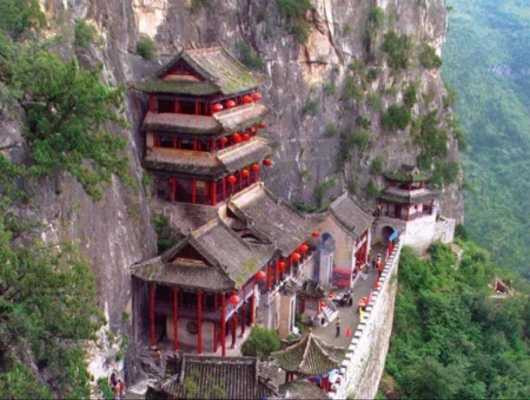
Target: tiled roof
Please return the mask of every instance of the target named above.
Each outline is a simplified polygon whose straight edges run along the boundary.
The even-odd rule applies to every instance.
[[[393,202],[405,204],[417,204],[425,202],[430,201],[438,197],[439,193],[425,188],[412,190],[406,190],[393,187],[388,187],[379,198],[383,200]]]
[[[333,202],[330,206],[330,213],[351,233],[353,233],[358,236],[362,234],[365,230],[370,229],[374,219],[372,216],[366,213],[345,193]]]
[[[405,183],[410,182],[419,182],[426,181],[430,179],[430,174],[420,171],[417,167],[409,165],[402,165],[399,169],[392,171],[387,172],[383,175],[389,180],[391,180]]]
[[[146,93],[173,94],[186,94],[200,96],[204,96],[214,94],[220,92],[220,87],[208,82],[194,81],[166,80],[155,78],[131,84],[133,88]]]
[[[261,268],[269,261],[273,254],[273,248],[268,244],[247,243],[221,221],[216,219],[195,230],[187,237],[160,256],[139,264],[134,265],[131,269],[133,275],[144,280],[177,285],[182,287],[197,288],[219,291],[240,287],[246,282]],[[187,245],[191,245],[207,262],[186,260],[188,259],[178,258],[179,251]]]
[[[287,257],[303,242],[310,236],[312,229],[312,224],[294,209],[284,202],[278,199],[261,184],[257,184],[251,189],[233,197],[227,206],[237,215],[248,222],[253,228],[262,233],[272,241],[277,248],[281,250],[283,256]]]
[[[146,167],[158,170],[186,173],[193,175],[198,175],[214,177],[219,177],[239,170],[255,162],[260,162],[265,158],[271,155],[272,150],[265,139],[259,137],[255,137],[250,140],[234,146],[212,153],[201,151],[196,151],[181,149],[159,148],[147,151],[144,160]]]
[[[267,112],[267,108],[263,104],[253,103],[252,104],[244,105],[216,113],[211,116],[176,113],[160,113],[148,112],[143,123],[143,129],[151,131],[187,133],[197,135],[210,135],[219,134],[223,132],[230,133],[240,130],[246,129],[260,122]]]
[[[345,351],[343,349],[326,344],[323,340],[319,339],[310,332],[299,342],[280,351],[272,353],[273,358],[277,360],[281,368],[288,372],[294,372],[302,375],[309,376],[321,375],[339,367],[344,357]]]
[[[182,357],[181,364],[178,370],[178,374],[166,380],[156,389],[150,388],[150,392],[156,398],[189,399],[262,399],[276,394],[272,388],[261,381],[258,372],[258,362],[256,358],[248,357],[226,357],[186,355]]]

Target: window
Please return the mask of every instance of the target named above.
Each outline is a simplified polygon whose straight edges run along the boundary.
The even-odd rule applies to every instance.
[[[172,100],[165,100],[159,99],[158,102],[158,112],[161,113],[173,113],[174,111],[174,101]]]

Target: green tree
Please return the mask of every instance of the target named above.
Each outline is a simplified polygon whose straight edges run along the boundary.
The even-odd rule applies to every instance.
[[[407,107],[394,104],[388,107],[388,108],[382,116],[381,120],[383,127],[387,130],[391,130],[406,129],[410,122],[411,122],[412,116],[410,111]]]
[[[384,35],[384,39],[382,49],[387,55],[388,63],[390,67],[396,70],[407,69],[409,64],[411,49],[412,51],[412,43],[409,37],[405,34],[399,35],[392,30]]]
[[[41,12],[38,0],[2,0],[0,3],[0,31],[4,31],[14,39],[19,39],[26,31],[33,29],[38,29],[44,26],[45,22],[44,14]]]
[[[248,356],[257,356],[261,358],[267,356],[271,353],[280,349],[281,343],[276,331],[267,329],[256,325],[252,330],[247,340],[243,344],[241,350],[242,354]]]
[[[155,56],[156,50],[154,42],[149,36],[143,35],[138,39],[136,50],[138,55],[142,57],[147,60],[152,60]]]

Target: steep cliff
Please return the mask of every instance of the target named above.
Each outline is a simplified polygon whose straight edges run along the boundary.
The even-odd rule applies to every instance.
[[[40,0],[48,20],[47,35],[60,33],[64,39],[60,49],[63,54],[76,55],[82,64],[102,64],[105,78],[111,83],[124,85],[145,76],[185,46],[206,46],[219,42],[238,54],[253,49],[262,63],[262,71],[269,78],[263,90],[264,99],[272,113],[268,117],[269,134],[275,144],[277,167],[266,179],[275,192],[291,201],[309,204],[347,189],[366,202],[374,201],[367,194],[380,184],[378,170],[389,170],[403,163],[414,164],[422,149],[415,138],[420,128],[420,117],[432,110],[439,110],[437,117],[443,128],[449,123],[450,107],[445,102],[447,94],[437,68],[425,69],[417,59],[426,43],[439,53],[446,33],[446,12],[443,0],[351,0],[312,0],[311,6],[300,15],[292,15],[276,1],[246,0],[132,0]],[[126,187],[115,179],[100,202],[93,202],[71,177],[65,176],[54,182],[43,182],[35,196],[31,210],[44,224],[43,239],[51,241],[61,239],[78,241],[83,252],[90,259],[97,276],[100,304],[107,314],[111,329],[126,328],[124,317],[130,302],[128,266],[156,253],[155,237],[150,221],[149,196],[141,166],[142,144],[138,124],[145,109],[145,101],[137,94],[130,91],[125,111],[132,127],[115,133],[127,138],[131,173],[137,182],[136,188]],[[388,106],[402,102],[404,91],[415,84],[418,101],[411,105],[414,124],[405,129],[392,132],[382,127],[381,116]],[[382,51],[384,33],[390,31],[408,35],[411,44],[406,68],[389,68],[387,55]],[[463,219],[463,200],[458,186],[462,179],[459,173],[456,181],[444,189],[442,207],[445,215]],[[71,46],[76,19],[84,19],[96,28],[99,38],[86,50]],[[137,41],[142,34],[154,39],[159,61],[147,61],[135,54]],[[450,133],[447,143],[447,161],[458,161],[458,141]],[[17,136],[16,121],[2,121]],[[351,140],[352,132],[364,137]]]

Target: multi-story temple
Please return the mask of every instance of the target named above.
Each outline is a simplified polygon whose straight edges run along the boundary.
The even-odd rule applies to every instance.
[[[212,48],[184,50],[154,77],[135,86],[149,95],[149,108],[143,124],[145,135],[145,165],[155,176],[156,195],[168,206],[165,211],[182,229],[183,239],[163,254],[132,267],[134,332],[136,342],[178,350],[227,354],[227,347],[237,349],[249,328],[257,322],[269,328],[277,329],[284,338],[294,329],[296,306],[296,286],[313,272],[313,253],[320,236],[302,215],[278,199],[264,187],[260,176],[262,168],[272,166],[271,149],[260,133],[265,126],[263,118],[267,112],[257,88],[261,81],[221,47]]]

